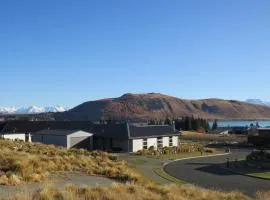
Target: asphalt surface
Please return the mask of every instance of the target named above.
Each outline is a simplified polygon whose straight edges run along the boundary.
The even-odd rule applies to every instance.
[[[251,150],[245,149],[233,149],[231,155],[220,156],[214,157],[200,158],[178,161],[173,162],[165,166],[164,169],[166,172],[172,176],[185,181],[202,187],[227,191],[233,191],[237,190],[246,194],[252,196],[258,191],[270,190],[270,181],[257,178],[254,178],[232,173],[227,170],[220,167],[223,162],[225,167],[227,158],[233,161],[237,158],[238,159],[242,159],[251,152]]]

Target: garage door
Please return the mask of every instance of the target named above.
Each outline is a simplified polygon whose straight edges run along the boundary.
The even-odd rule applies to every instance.
[[[71,137],[70,140],[70,148],[80,148],[91,149],[91,137],[87,136],[88,137]]]

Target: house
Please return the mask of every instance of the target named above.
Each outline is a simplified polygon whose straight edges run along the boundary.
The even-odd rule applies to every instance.
[[[9,127],[7,122],[5,122],[0,124],[0,129],[1,137],[5,139],[7,139],[16,140],[14,139],[26,141],[26,133],[23,131],[18,129],[17,126],[12,127],[14,128]]]
[[[155,149],[163,147],[178,146],[178,143],[180,132],[175,130],[174,124],[172,125],[157,125],[135,124],[126,123],[116,124],[94,124],[88,121],[10,121],[0,126],[1,137],[9,139],[20,139],[18,140],[37,142],[48,144],[53,144],[57,146],[63,146],[69,148],[75,147],[76,148],[81,148],[103,150],[107,151],[130,152],[137,152],[138,150],[147,149],[153,146]]]
[[[248,133],[249,127],[245,126],[234,126],[229,128],[231,128],[230,134],[242,134],[247,135]]]
[[[268,127],[264,127],[266,128],[253,128],[249,129],[248,139],[248,143],[249,143],[261,148],[264,147],[270,147],[270,128]]]
[[[218,127],[218,128],[214,130],[211,130],[207,133],[212,134],[218,134],[222,135],[229,134],[231,132],[231,128],[225,127]]]
[[[45,129],[58,130],[80,130],[88,132],[90,132],[91,127],[92,123],[88,121],[25,121],[13,120],[15,121],[10,121],[2,123],[2,126],[0,123],[0,133],[2,138],[15,140],[16,139],[26,141],[31,141],[31,134]]]
[[[46,130],[42,130],[31,134],[31,138],[32,142],[39,142],[45,144],[52,144],[56,146],[60,146],[68,148],[82,148],[90,150],[92,150],[93,146],[93,135],[94,134],[79,130],[52,130],[48,129]]]
[[[270,138],[270,128],[268,127],[264,127],[266,128],[257,128],[258,135],[262,137],[269,138]]]
[[[174,125],[137,125],[126,123],[122,124],[97,125],[93,125],[93,132],[95,133],[94,138],[94,149],[101,149],[107,151],[137,152],[138,150],[147,149],[153,146],[155,149],[163,147],[178,146],[179,132],[175,130]]]

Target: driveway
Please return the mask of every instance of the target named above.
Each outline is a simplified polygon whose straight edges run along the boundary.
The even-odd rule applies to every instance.
[[[225,169],[220,168],[221,163],[226,163],[227,158],[233,161],[237,158],[238,160],[243,158],[251,152],[251,150],[245,149],[233,149],[231,155],[220,156],[203,158],[199,158],[186,160],[176,161],[169,164],[164,167],[165,171],[172,176],[185,181],[202,187],[228,191],[233,191],[237,190],[251,196],[255,194],[257,190],[258,191],[270,190],[270,181],[234,174]]]

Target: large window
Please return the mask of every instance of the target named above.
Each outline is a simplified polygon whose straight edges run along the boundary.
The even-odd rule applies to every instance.
[[[157,146],[158,148],[162,148],[163,146],[163,138],[162,137],[158,137],[157,140]]]
[[[173,137],[171,135],[169,138],[169,147],[172,147],[173,145]]]
[[[143,149],[148,149],[147,139],[143,139]]]

